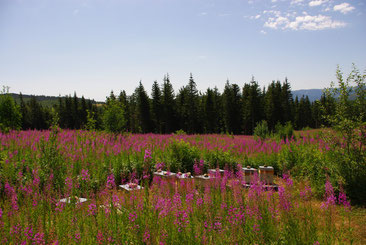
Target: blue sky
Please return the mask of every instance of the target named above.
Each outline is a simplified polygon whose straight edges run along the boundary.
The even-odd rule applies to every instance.
[[[141,80],[149,94],[154,80],[161,82],[165,74],[169,74],[175,90],[187,84],[191,71],[200,91],[215,86],[222,90],[227,79],[242,86],[254,76],[261,86],[266,86],[273,80],[283,80],[287,76],[293,89],[325,88],[335,77],[336,67],[338,63],[345,73],[349,72],[353,61],[361,71],[366,68],[366,1],[345,0],[171,0],[0,0],[0,84],[9,86],[11,92],[21,92],[25,94],[66,95],[75,92],[80,96],[102,100],[113,90],[117,93],[124,88],[130,95]]]

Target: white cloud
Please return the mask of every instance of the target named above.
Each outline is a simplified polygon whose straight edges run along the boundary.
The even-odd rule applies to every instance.
[[[341,3],[343,4],[335,5],[333,8],[334,11],[338,11],[344,14],[348,14],[346,13],[353,11],[355,8],[348,3]]]
[[[74,8],[73,13],[74,16],[78,15],[79,11],[79,9],[75,9]]]
[[[304,15],[302,16],[298,16],[291,20],[289,18],[280,16],[276,18],[270,18],[265,22],[264,26],[273,29],[278,29],[287,30],[285,29],[294,30],[310,30],[312,31],[317,30],[332,29],[344,27],[346,26],[346,23],[344,22],[333,20],[330,16],[318,15],[313,16],[311,15]]]
[[[278,1],[276,0],[271,0],[272,3],[276,3]]]
[[[321,5],[329,1],[327,0],[313,0],[309,2],[309,6],[311,6],[312,7]]]
[[[284,26],[289,22],[288,18],[280,16],[281,17],[273,18],[269,18],[266,23],[265,21],[264,27],[267,27],[273,29],[277,29],[282,26]]]
[[[279,17],[281,14],[281,12],[277,10],[265,10],[264,9],[263,14],[272,14],[277,17]]]
[[[261,30],[260,33],[264,35],[268,33],[267,32],[263,30]]]
[[[258,19],[262,16],[258,14],[259,15],[257,15],[253,18]]]
[[[305,0],[292,0],[290,4],[293,5],[303,4],[301,3]]]

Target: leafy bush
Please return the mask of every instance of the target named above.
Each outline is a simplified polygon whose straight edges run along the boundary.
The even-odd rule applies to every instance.
[[[366,161],[366,146],[365,148],[366,138],[366,82],[365,84],[366,73],[361,74],[354,64],[353,69],[345,80],[339,67],[337,67],[336,75],[338,88],[332,82],[331,88],[326,90],[327,97],[337,97],[334,114],[326,116],[326,119],[338,135],[325,135],[324,139],[332,149],[329,152],[330,161],[337,167],[342,176],[341,184],[344,186],[347,193],[351,198],[354,203],[366,205],[366,169],[365,165]],[[355,89],[355,100],[351,100],[350,93]]]
[[[106,106],[103,117],[103,121],[105,129],[109,132],[115,133],[119,133],[123,131],[125,126],[126,121],[124,117],[124,108],[121,103],[115,100],[110,100],[110,102]],[[90,121],[89,122],[89,126],[93,126]]]
[[[170,170],[174,172],[178,170],[183,171],[193,172],[193,166],[194,162],[200,158],[199,150],[197,148],[182,140],[173,140],[170,146],[169,146],[171,153],[171,162],[166,164],[170,169]]]
[[[263,120],[264,121],[259,122],[256,126],[254,130],[254,135],[255,137],[259,137],[262,141],[267,138],[269,137],[270,133],[268,128],[268,124],[267,121]]]
[[[233,156],[230,151],[225,152],[220,149],[216,149],[218,150],[207,152],[205,155],[205,160],[209,163],[209,167],[211,168],[215,168],[218,167],[221,169],[228,168],[232,170],[234,170],[236,168],[237,162],[235,158]]]
[[[22,116],[19,107],[15,102],[13,98],[9,95],[8,94],[8,88],[4,87],[2,91],[1,93],[0,91],[0,131],[7,132],[11,129],[17,129],[17,130],[21,128],[21,120]]]
[[[293,127],[290,121],[283,125],[279,123],[275,126],[275,134],[277,138],[285,140],[287,138],[291,138],[293,135],[293,131],[294,133]]]

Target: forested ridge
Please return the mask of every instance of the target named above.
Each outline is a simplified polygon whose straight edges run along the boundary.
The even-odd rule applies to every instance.
[[[106,129],[117,132],[127,131],[134,133],[171,133],[180,130],[190,134],[199,133],[213,133],[252,134],[258,122],[263,120],[267,121],[269,130],[273,131],[277,124],[291,123],[295,129],[301,129],[307,127],[318,128],[325,124],[324,116],[332,113],[335,103],[334,99],[323,94],[320,100],[310,101],[308,96],[296,97],[292,95],[291,86],[288,80],[280,81],[272,81],[267,87],[260,87],[257,81],[253,78],[249,83],[245,83],[242,87],[235,83],[226,82],[223,92],[219,91],[217,87],[209,88],[204,92],[197,90],[197,84],[191,74],[187,85],[175,91],[167,74],[160,85],[157,81],[154,81],[150,94],[140,82],[134,92],[128,96],[123,89],[118,93],[111,92],[105,103],[97,105],[94,101],[88,100],[83,97],[79,98],[76,93],[72,96],[59,97],[57,102],[50,106],[43,106],[35,96],[26,99],[20,94],[15,106],[20,110],[21,118],[17,128],[26,129],[45,129],[49,128],[56,114],[60,128],[77,129]],[[112,124],[118,121],[120,125],[109,128],[107,121]]]

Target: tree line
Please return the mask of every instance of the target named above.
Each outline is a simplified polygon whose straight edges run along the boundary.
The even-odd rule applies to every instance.
[[[76,94],[63,97],[59,97],[57,104],[51,107],[42,106],[35,96],[25,103],[21,94],[18,104],[5,98],[5,89],[1,99],[4,106],[0,106],[1,124],[10,128],[23,129],[48,129],[56,116],[60,127],[70,129],[95,129],[100,130],[104,129],[112,132],[153,133],[167,134],[181,130],[189,134],[200,133],[226,133],[251,135],[259,122],[265,120],[270,131],[275,130],[276,125],[290,123],[294,129],[301,129],[307,127],[316,128],[327,126],[323,116],[332,114],[336,102],[334,98],[323,94],[320,100],[311,102],[307,96],[293,98],[290,84],[286,78],[283,82],[273,81],[266,87],[261,88],[253,76],[251,81],[241,87],[237,84],[227,81],[221,94],[217,87],[209,88],[203,93],[197,89],[196,83],[191,73],[187,84],[175,92],[167,74],[160,85],[156,80],[152,86],[150,96],[141,82],[130,96],[123,90],[117,95],[112,91],[106,99],[105,104],[97,105],[83,97],[79,98]],[[19,111],[12,114],[9,110]],[[19,120],[14,121],[18,114]]]

